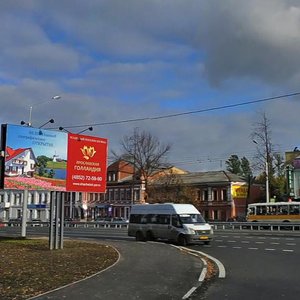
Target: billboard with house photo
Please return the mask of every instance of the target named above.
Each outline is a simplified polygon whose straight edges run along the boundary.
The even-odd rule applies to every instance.
[[[1,153],[0,188],[11,189],[19,189],[40,190],[104,192],[106,187],[107,140],[101,138],[70,134],[65,132],[13,125],[3,124],[1,128]],[[81,167],[74,167],[74,157],[76,157],[75,165],[83,157],[81,163]],[[80,184],[72,184],[80,179]],[[71,163],[68,162],[68,155],[70,155]],[[88,138],[92,141],[85,140]]]

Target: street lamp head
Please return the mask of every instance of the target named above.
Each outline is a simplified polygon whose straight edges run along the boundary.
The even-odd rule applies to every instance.
[[[55,96],[54,96],[50,99],[57,100],[61,99],[61,96],[57,95]]]

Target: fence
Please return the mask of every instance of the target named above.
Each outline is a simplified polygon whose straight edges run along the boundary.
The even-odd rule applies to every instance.
[[[288,222],[284,223],[274,222],[273,223],[269,222],[268,223],[264,222],[211,222],[210,224],[214,230],[234,230],[238,231],[247,230],[259,230],[280,231],[284,231],[288,230],[295,231],[300,231],[300,223],[292,223]],[[83,228],[128,228],[128,222],[97,222],[93,221],[89,222],[79,221],[65,221],[64,224],[65,227]],[[35,226],[48,227],[50,222],[40,222],[28,221],[27,224],[29,226]],[[12,222],[14,223],[6,222],[1,222],[2,226],[21,226],[21,222]]]

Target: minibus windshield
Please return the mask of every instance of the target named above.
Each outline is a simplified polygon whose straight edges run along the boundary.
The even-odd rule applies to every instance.
[[[201,214],[180,214],[179,216],[182,223],[183,224],[196,224],[201,223],[201,224],[205,223],[205,221]]]

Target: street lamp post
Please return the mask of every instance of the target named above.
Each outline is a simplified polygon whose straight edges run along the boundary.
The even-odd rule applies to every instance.
[[[43,102],[42,102],[35,105],[31,105],[29,108],[29,117],[27,125],[30,126],[32,126],[32,113],[33,107],[40,105],[41,105],[48,102],[49,100]],[[55,96],[53,96],[50,100],[58,100],[62,97],[58,95]]]

